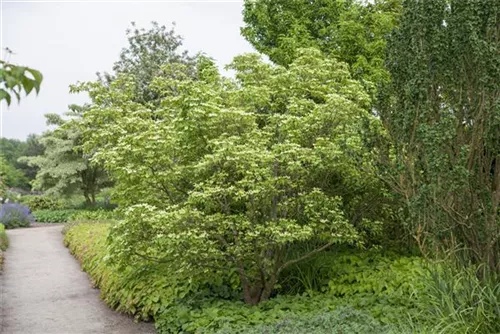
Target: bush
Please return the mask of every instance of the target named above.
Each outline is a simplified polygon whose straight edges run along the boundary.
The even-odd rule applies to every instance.
[[[34,211],[33,214],[36,222],[41,223],[63,223],[69,221],[76,212],[76,210],[72,209],[64,209],[62,210],[42,210]]]
[[[20,198],[20,202],[28,206],[32,211],[45,210],[55,210],[60,209],[64,206],[61,201],[51,197],[40,195],[27,195]]]
[[[15,203],[7,203],[1,205],[0,212],[0,223],[6,226],[4,227],[6,228],[25,227],[29,227],[33,220],[30,210],[27,206],[21,204]]]
[[[102,298],[108,305],[117,310],[134,316],[138,319],[154,319],[159,333],[208,333],[226,329],[232,332],[246,332],[250,326],[268,325],[273,329],[280,321],[285,325],[293,319],[307,319],[316,317],[317,324],[335,324],[340,328],[350,328],[348,322],[353,319],[352,330],[372,328],[375,334],[378,328],[385,329],[407,318],[409,313],[415,314],[421,311],[409,306],[407,300],[413,298],[406,293],[412,289],[386,289],[379,293],[373,288],[365,293],[349,292],[349,299],[331,291],[324,293],[312,293],[297,295],[281,295],[255,306],[250,306],[234,298],[234,289],[229,288],[231,279],[224,280],[221,276],[213,272],[208,272],[202,277],[183,277],[162,268],[161,264],[151,264],[145,259],[140,263],[129,263],[127,267],[121,268],[109,261],[107,240],[110,223],[74,223],[66,230],[65,243],[81,264],[83,268],[90,276],[94,285],[100,288]],[[338,313],[328,314],[345,305],[350,305],[355,308],[363,309],[364,313],[349,312],[342,318]],[[406,264],[399,269],[397,263],[406,261],[400,260],[385,260],[392,265],[394,270],[418,272],[410,268],[415,264]],[[401,282],[390,282],[392,275],[387,275],[388,279],[379,283],[389,286],[400,286]],[[291,325],[301,328],[302,322],[298,320]],[[378,257],[374,255],[366,256],[376,261]],[[339,266],[348,266],[345,259]],[[344,278],[353,274],[346,271]],[[367,275],[374,275],[367,269]],[[358,270],[363,271],[360,263]],[[377,263],[371,265],[376,269]],[[341,280],[340,276],[333,279]]]

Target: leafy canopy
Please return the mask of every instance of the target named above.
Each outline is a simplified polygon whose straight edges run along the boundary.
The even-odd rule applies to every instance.
[[[368,113],[369,98],[360,84],[351,78],[347,65],[332,58],[326,58],[316,49],[304,49],[288,68],[266,64],[255,54],[239,55],[229,67],[237,72],[235,79],[222,78],[214,64],[209,58],[200,57],[197,61],[195,78],[185,75],[186,64],[169,64],[162,69],[176,75],[155,78],[149,87],[161,98],[161,106],[152,109],[134,101],[134,78],[126,75],[120,76],[108,86],[97,83],[87,83],[77,89],[88,90],[95,103],[84,115],[82,125],[85,150],[95,152],[93,159],[104,166],[116,181],[116,199],[126,208],[126,219],[113,228],[110,235],[112,258],[125,264],[135,260],[150,260],[163,262],[177,272],[192,275],[216,270],[238,275],[245,302],[255,304],[269,297],[283,269],[337,243],[353,243],[362,241],[359,232],[346,216],[342,197],[329,189],[331,179],[341,179],[337,184],[344,191],[370,182],[373,176],[360,170],[369,171],[372,154],[364,144],[364,128],[378,128],[378,121]],[[318,247],[309,252],[291,258],[287,251],[292,243],[310,240],[318,240]]]
[[[242,35],[260,52],[267,55],[274,63],[287,66],[298,56],[298,49],[306,47],[314,47],[329,55],[347,63],[354,78],[363,81],[367,87],[375,88],[368,82],[375,83],[389,81],[389,75],[384,66],[386,43],[386,38],[398,22],[400,7],[400,0],[380,0],[367,2],[352,0],[246,0],[244,4],[243,18],[246,25],[241,29]]]

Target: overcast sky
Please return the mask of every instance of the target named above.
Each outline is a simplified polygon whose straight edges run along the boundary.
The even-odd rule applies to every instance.
[[[43,115],[47,113],[65,113],[69,104],[86,102],[86,96],[69,94],[68,86],[79,81],[95,80],[95,72],[109,71],[119,56],[120,50],[127,44],[125,32],[131,21],[135,21],[139,27],[149,28],[152,20],[168,26],[176,22],[176,32],[184,37],[184,48],[193,53],[201,51],[216,59],[220,67],[229,63],[235,55],[246,52],[253,52],[253,48],[239,33],[242,23],[242,2],[222,2],[206,1],[121,3],[99,2],[62,3],[38,2],[7,2],[3,0],[2,7],[2,48],[7,47],[16,53],[9,58],[11,63],[30,66],[41,71],[45,78],[39,96],[31,95],[21,100],[20,105],[13,101],[9,109],[2,101],[2,137],[24,139],[31,133],[41,134],[46,128]]]

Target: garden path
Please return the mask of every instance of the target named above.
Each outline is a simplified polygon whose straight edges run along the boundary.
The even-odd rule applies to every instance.
[[[10,247],[5,254],[5,263],[3,272],[0,276],[0,333],[11,334],[136,334],[154,333],[153,325],[146,323],[134,323],[133,319],[109,309],[99,298],[99,291],[92,288],[87,275],[81,271],[78,263],[63,245],[61,232],[62,226],[57,226],[9,230]]]

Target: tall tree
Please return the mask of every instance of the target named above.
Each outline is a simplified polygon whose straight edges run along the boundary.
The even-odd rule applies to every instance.
[[[500,40],[500,1],[476,0],[406,0],[403,5],[404,10],[400,28],[395,34],[389,46],[388,66],[393,78],[393,98],[386,100],[380,114],[395,144],[395,175],[387,176],[394,189],[400,193],[408,210],[408,224],[412,227],[418,242],[424,250],[437,245],[449,248],[461,244],[471,251],[471,258],[477,262],[488,264],[491,269],[500,271]]]
[[[267,55],[274,63],[287,66],[296,58],[298,49],[305,47],[314,47],[350,65],[351,74],[357,79],[374,83],[389,81],[389,76],[383,65],[385,57],[386,38],[390,33],[398,20],[400,9],[400,0],[379,0],[366,2],[354,0],[246,0],[244,6],[243,17],[245,25],[241,30],[242,35],[259,51]],[[374,87],[365,82],[367,86]]]
[[[176,34],[173,27],[169,31],[165,26],[160,25],[156,22],[152,22],[152,27],[148,30],[142,28],[138,28],[133,21],[130,28],[126,31],[128,42],[128,46],[122,49],[119,60],[113,64],[113,73],[98,74],[102,81],[109,83],[116,79],[117,75],[122,74],[127,74],[134,78],[135,85],[134,100],[143,104],[157,100],[158,97],[154,90],[150,88],[151,83],[154,77],[158,77],[163,73],[162,68],[167,65],[178,64],[184,64],[186,71],[192,75],[194,74],[195,57],[190,57],[187,51],[179,51],[182,44],[182,38]]]

